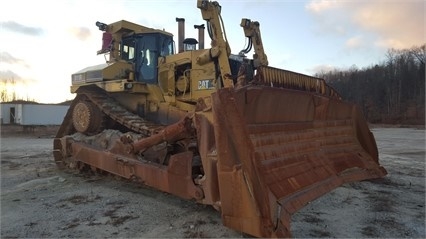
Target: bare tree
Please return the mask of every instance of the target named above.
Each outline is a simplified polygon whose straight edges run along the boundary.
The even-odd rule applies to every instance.
[[[422,45],[424,46],[417,47],[413,47],[411,48],[410,53],[415,56],[422,65],[425,65],[426,59],[426,45]]]
[[[414,47],[410,49],[389,49],[383,62],[370,67],[359,69],[353,66],[346,70],[318,74],[321,78],[325,78],[327,82],[337,89],[346,100],[354,102],[361,106],[367,118],[375,122],[383,122],[394,123],[409,120],[424,124],[425,110],[425,70],[426,52],[425,45],[418,47]]]
[[[0,80],[4,86],[0,92],[0,98],[2,102],[8,102],[18,100],[18,98],[16,90],[15,91],[16,87],[17,81],[12,77],[8,79],[2,79]],[[14,89],[12,90],[7,90],[9,89]]]

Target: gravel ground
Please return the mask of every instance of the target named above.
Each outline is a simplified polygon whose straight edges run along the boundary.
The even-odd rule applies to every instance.
[[[68,171],[59,171],[53,162],[52,149],[53,134],[34,132],[20,135],[2,134],[1,142],[1,238],[57,238],[61,237],[84,238],[104,237],[117,238],[159,238],[242,237],[248,236],[222,226],[219,212],[208,206],[201,205],[140,185],[109,176],[97,176],[83,175]],[[370,237],[391,238],[425,238],[425,130],[409,128],[373,128],[380,154],[381,163],[388,171],[388,175],[382,179],[347,184],[312,202],[292,217],[292,229],[293,237],[304,238],[308,237],[363,238]]]

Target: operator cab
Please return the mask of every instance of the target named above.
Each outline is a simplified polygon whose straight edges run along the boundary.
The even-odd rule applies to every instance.
[[[153,84],[157,84],[157,77],[158,57],[171,55],[174,53],[173,40],[172,36],[159,33],[141,33],[122,38],[120,50],[120,55],[121,59],[134,64],[135,74],[135,81]]]

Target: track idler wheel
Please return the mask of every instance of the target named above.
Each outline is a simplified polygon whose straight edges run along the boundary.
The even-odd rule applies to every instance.
[[[88,101],[80,101],[74,106],[72,114],[72,122],[74,127],[78,132],[91,135],[91,134],[95,134],[100,132],[103,130],[105,117],[104,113],[92,103]]]

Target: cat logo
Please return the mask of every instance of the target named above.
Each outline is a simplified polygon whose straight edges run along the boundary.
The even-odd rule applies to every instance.
[[[199,80],[198,83],[198,90],[203,90],[212,89],[214,88],[213,81],[212,79],[206,79],[204,80]]]

